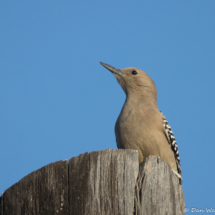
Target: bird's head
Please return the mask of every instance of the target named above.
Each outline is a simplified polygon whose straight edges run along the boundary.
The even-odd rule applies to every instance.
[[[105,68],[112,72],[125,92],[126,96],[132,95],[134,97],[143,97],[153,99],[156,103],[157,99],[157,92],[156,87],[153,81],[149,76],[148,74],[141,70],[133,67],[131,67],[123,69],[118,69],[104,63],[100,62]]]

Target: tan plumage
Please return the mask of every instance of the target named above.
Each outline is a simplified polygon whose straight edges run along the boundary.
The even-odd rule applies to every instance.
[[[141,162],[150,155],[158,156],[162,159],[169,163],[172,169],[180,177],[181,173],[179,155],[177,159],[178,150],[176,144],[176,152],[171,145],[170,138],[168,137],[168,133],[164,126],[163,115],[158,109],[157,100],[157,92],[156,87],[153,81],[146,73],[139,69],[135,68],[117,69],[107,64],[101,63],[102,65],[113,73],[126,94],[126,100],[119,116],[116,122],[115,129],[116,140],[118,148],[123,149],[134,149],[139,151],[139,162]]]

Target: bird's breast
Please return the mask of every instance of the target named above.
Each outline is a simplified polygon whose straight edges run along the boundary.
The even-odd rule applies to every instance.
[[[157,142],[163,142],[164,136],[160,129],[159,129],[157,125],[160,124],[156,119],[156,110],[155,112],[152,110],[144,112],[139,110],[134,107],[129,109],[123,109],[120,114],[116,122],[115,128],[115,132],[117,143],[118,148],[127,149],[131,149],[138,150],[141,156],[140,161],[152,154],[159,156],[160,154],[160,150]]]
[[[139,119],[141,118],[135,109],[136,108],[131,108],[126,110],[122,110],[122,111],[118,118],[116,122],[115,129],[115,133],[118,147],[121,148],[135,149],[135,145],[136,145],[140,144],[137,142],[142,142],[142,137],[146,135],[147,130],[144,121],[144,120]]]

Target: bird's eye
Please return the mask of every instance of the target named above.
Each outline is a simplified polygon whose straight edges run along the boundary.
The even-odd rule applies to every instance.
[[[136,70],[134,70],[131,72],[133,75],[137,75],[138,74]]]

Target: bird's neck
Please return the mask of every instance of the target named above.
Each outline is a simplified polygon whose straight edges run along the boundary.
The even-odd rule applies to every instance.
[[[118,119],[117,121],[118,123],[120,119],[122,123],[123,122],[129,118],[130,115],[131,117],[134,113],[135,115],[135,117],[139,117],[148,116],[152,114],[150,113],[154,113],[158,111],[158,108],[156,100],[149,99],[144,97],[133,97],[127,96],[125,102],[121,111]],[[139,118],[135,119],[138,120],[138,119]]]
[[[154,108],[155,108],[159,107],[157,105],[157,97],[153,98],[152,96],[145,94],[147,95],[141,94],[133,94],[129,93],[131,94],[126,94],[126,100],[124,106],[126,105],[127,106],[131,106],[139,108],[144,105],[145,106],[150,106]]]

